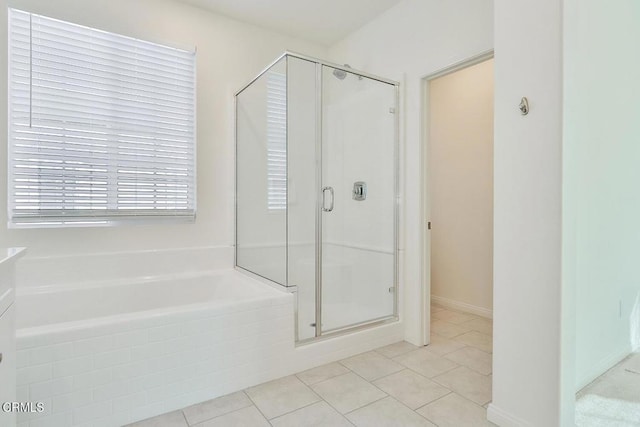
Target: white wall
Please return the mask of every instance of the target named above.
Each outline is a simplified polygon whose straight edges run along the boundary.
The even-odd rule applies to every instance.
[[[401,149],[401,191],[402,195],[400,246],[401,272],[401,314],[406,320],[405,339],[417,344],[423,344],[421,313],[423,295],[422,286],[422,265],[425,254],[421,238],[425,220],[421,203],[421,167],[422,151],[420,134],[421,110],[421,86],[423,77],[447,66],[492,48],[493,44],[492,31],[492,0],[461,0],[453,2],[434,0],[404,0],[340,42],[330,48],[330,56],[335,62],[348,63],[354,67],[401,81],[401,129],[403,145]]]
[[[636,48],[640,36],[640,3],[632,0],[612,2],[565,0],[565,123],[564,174],[568,184],[564,195],[567,232],[572,231],[567,237],[569,246],[565,252],[565,268],[574,272],[573,279],[565,284],[575,288],[576,332],[576,377],[578,390],[615,364],[640,344],[638,334],[640,327],[640,271],[637,266],[640,249],[640,195],[638,184],[640,180],[640,105],[637,100],[640,93],[640,51]]]
[[[428,94],[429,98],[428,179],[429,185],[431,232],[431,295],[434,300],[456,304],[491,317],[493,293],[493,94],[493,60],[491,59],[430,81]]]
[[[494,152],[494,290],[493,399],[488,410],[489,419],[501,426],[560,426],[561,276],[562,92],[562,15],[561,2],[550,0],[531,2],[520,0],[495,0],[495,129]],[[529,97],[531,110],[528,116],[521,116],[518,105],[522,96]]]
[[[183,47],[197,47],[198,74],[197,78],[198,196],[198,210],[195,224],[143,225],[101,228],[6,229],[6,162],[2,164],[0,176],[0,241],[2,246],[29,246],[30,267],[42,269],[64,265],[63,273],[82,267],[86,256],[104,253],[130,253],[127,260],[136,259],[131,253],[147,249],[144,261],[136,264],[152,267],[166,263],[166,258],[154,262],[153,251],[164,250],[178,252],[182,249],[210,247],[230,248],[233,243],[233,93],[285,50],[289,49],[323,57],[327,51],[317,45],[268,31],[177,2],[165,0],[60,0],[55,2],[32,0],[4,0],[0,9],[0,59],[0,78],[6,81],[7,64],[6,39],[6,5],[70,21],[147,40]],[[0,91],[0,126],[0,133],[7,134],[6,85],[1,85]],[[91,259],[103,267],[109,260],[104,255]],[[71,256],[45,265],[47,256]],[[6,138],[1,138],[0,152],[7,152]],[[115,260],[107,270],[118,270],[122,266]],[[231,258],[227,255],[224,262],[231,266]],[[204,266],[213,259],[203,260]]]

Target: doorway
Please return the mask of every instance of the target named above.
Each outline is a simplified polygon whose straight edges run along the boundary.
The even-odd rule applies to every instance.
[[[483,353],[473,353],[490,364],[492,351],[493,261],[493,53],[490,52],[468,60],[426,77],[424,81],[425,122],[423,138],[425,146],[425,157],[423,162],[425,213],[427,223],[425,235],[425,313],[424,342],[439,347],[445,344],[452,348],[458,348],[461,344]]]

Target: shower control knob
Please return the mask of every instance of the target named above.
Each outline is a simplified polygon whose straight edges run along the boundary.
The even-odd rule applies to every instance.
[[[358,181],[353,184],[352,196],[353,200],[359,201],[363,201],[366,200],[367,192],[367,187],[366,183],[362,181]]]

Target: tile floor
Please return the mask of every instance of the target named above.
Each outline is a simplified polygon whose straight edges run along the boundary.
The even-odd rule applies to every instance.
[[[625,427],[640,426],[640,353],[634,353],[580,391],[577,396],[576,407],[576,425],[580,427]]]
[[[469,427],[494,425],[486,421],[486,407],[491,400],[492,344],[492,324],[491,320],[433,305],[432,310],[432,341],[429,346],[420,348],[405,342],[400,342],[290,376],[274,380],[254,387],[130,425],[130,427],[233,427],[272,426],[276,427],[321,426],[335,427],[348,426],[412,426]]]

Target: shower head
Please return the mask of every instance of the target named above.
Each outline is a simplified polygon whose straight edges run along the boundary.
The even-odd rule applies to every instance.
[[[340,80],[344,80],[347,76],[348,72],[337,68],[333,70],[333,75]],[[348,64],[344,64],[345,69],[346,68],[350,68],[352,67]],[[358,79],[358,80],[362,80],[364,78],[360,75],[357,75]]]
[[[346,78],[347,74],[347,72],[343,70],[338,69],[334,69],[333,71],[333,75],[340,80],[344,80]],[[344,64],[345,67],[347,68],[351,68],[348,64]]]

